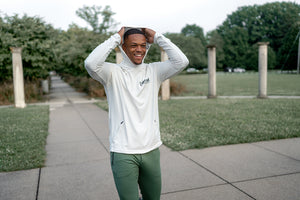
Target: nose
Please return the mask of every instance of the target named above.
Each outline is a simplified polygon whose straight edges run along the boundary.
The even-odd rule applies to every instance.
[[[142,46],[140,45],[138,45],[136,51],[142,51]]]

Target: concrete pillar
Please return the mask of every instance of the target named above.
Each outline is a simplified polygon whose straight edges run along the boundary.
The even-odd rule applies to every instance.
[[[170,98],[170,80],[168,79],[164,81],[161,86],[161,92],[162,100],[169,100]],[[168,60],[168,57],[166,52],[161,48],[161,61],[163,62]]]
[[[123,58],[120,50],[119,47],[117,47],[115,48],[116,54],[116,63],[118,64],[122,62]]]
[[[297,66],[297,74],[300,74],[300,38],[299,36],[298,49],[298,53]]]
[[[49,81],[47,80],[42,80],[41,82],[43,93],[44,93],[48,94],[49,92]]]
[[[215,98],[217,97],[216,92],[216,46],[214,45],[209,45],[207,46],[208,50],[208,98]]]
[[[269,42],[260,42],[258,43],[259,47],[258,59],[259,67],[259,91],[258,98],[267,98],[267,65],[267,58],[268,54],[267,51]]]
[[[25,101],[24,86],[23,70],[21,53],[22,49],[23,48],[15,47],[11,47],[10,49],[12,53],[13,74],[14,91],[14,95],[15,107],[19,108],[23,108],[26,107]]]

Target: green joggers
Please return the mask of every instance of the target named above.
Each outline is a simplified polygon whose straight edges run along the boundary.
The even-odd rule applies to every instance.
[[[111,160],[111,166],[114,178],[115,183],[120,199],[121,200],[139,200],[139,186],[142,194],[143,200],[159,200],[161,192],[161,180],[160,157],[160,152],[158,148],[150,152],[143,154],[126,154],[111,152],[110,156]]]

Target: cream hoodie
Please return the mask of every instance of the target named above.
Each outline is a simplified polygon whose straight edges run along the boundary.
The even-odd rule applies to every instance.
[[[154,40],[161,48],[165,50],[170,60],[163,62],[157,62],[149,64],[143,63],[139,65],[134,65],[124,52],[120,44],[121,39],[118,32],[97,47],[92,52],[85,61],[85,66],[89,74],[96,80],[103,84],[106,92],[109,108],[109,131],[110,151],[115,152],[129,154],[141,154],[146,153],[157,148],[162,144],[160,136],[158,106],[158,94],[161,83],[165,80],[175,75],[183,70],[188,64],[188,60],[184,54],[168,39],[158,33],[155,34]],[[119,64],[104,62],[112,50],[116,48],[118,46],[122,53],[123,61]]]

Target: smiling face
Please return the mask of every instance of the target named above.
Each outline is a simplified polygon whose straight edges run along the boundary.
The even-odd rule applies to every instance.
[[[126,38],[122,47],[124,51],[128,57],[133,63],[137,65],[141,64],[145,56],[147,48],[146,47],[146,38],[144,35],[140,34],[131,34]]]

